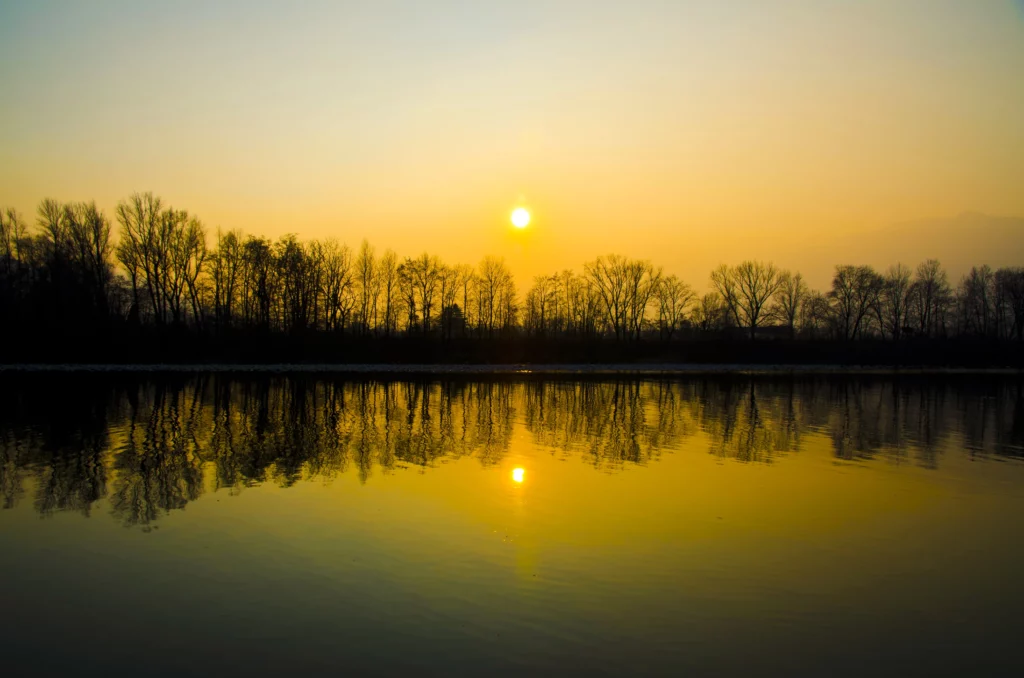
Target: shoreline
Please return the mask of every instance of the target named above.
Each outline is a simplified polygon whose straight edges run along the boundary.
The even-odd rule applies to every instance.
[[[70,364],[0,364],[0,373],[210,373],[327,374],[360,376],[383,375],[464,376],[631,376],[660,377],[718,375],[1016,375],[1024,375],[1024,369],[1009,367],[990,367],[986,368],[926,366],[900,367],[877,365],[854,366],[833,364],[790,365],[786,364],[673,364],[669,363],[639,364],[367,364],[321,363],[236,364],[219,363]]]

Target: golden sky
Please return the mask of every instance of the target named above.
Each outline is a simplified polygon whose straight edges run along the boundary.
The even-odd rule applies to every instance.
[[[1024,4],[1007,0],[924,0],[689,2],[683,0],[460,2],[62,2],[0,0],[0,202],[31,216],[40,198],[95,199],[108,213],[130,192],[152,190],[171,204],[196,212],[207,225],[275,236],[336,237],[356,247],[361,239],[411,255],[427,249],[450,261],[476,262],[486,254],[505,256],[524,287],[532,275],[569,267],[610,251],[651,259],[701,288],[715,264],[756,257],[805,271],[814,286],[823,287],[833,263],[887,264],[939,255],[956,276],[972,263],[1024,264],[1024,220],[1024,188]],[[530,207],[535,221],[521,233],[510,228],[508,214],[519,203]]]

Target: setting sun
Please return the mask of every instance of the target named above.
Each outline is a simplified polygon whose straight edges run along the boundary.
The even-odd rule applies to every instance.
[[[531,215],[525,208],[519,207],[512,212],[511,219],[512,224],[517,228],[521,229],[526,227],[531,222]]]
[[[513,480],[517,483],[523,483],[525,476],[525,470],[520,467],[513,469],[512,476]]]

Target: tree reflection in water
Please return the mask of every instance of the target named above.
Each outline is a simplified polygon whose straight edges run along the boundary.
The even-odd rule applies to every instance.
[[[234,490],[269,481],[286,487],[304,478],[328,478],[351,471],[363,482],[401,466],[428,469],[443,459],[474,458],[486,466],[497,465],[508,454],[516,425],[523,425],[536,445],[606,470],[650,462],[690,441],[723,459],[766,464],[786,454],[799,452],[808,434],[824,435],[838,460],[850,461],[877,458],[937,469],[945,442],[952,441],[972,455],[1023,455],[1024,399],[1020,381],[1009,377],[967,382],[884,378],[793,379],[738,377],[659,381],[343,381],[294,377],[232,378],[221,374],[136,380],[72,377],[14,378],[0,397],[0,502],[8,509],[30,492],[35,507],[43,516],[66,509],[88,515],[100,499],[107,499],[113,514],[127,525],[149,525],[167,511],[183,507],[210,489]]]

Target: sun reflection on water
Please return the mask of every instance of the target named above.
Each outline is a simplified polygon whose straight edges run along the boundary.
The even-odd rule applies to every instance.
[[[525,476],[525,471],[522,467],[518,467],[513,470],[512,475],[514,482],[519,483],[523,483]]]

